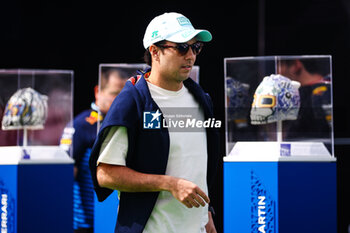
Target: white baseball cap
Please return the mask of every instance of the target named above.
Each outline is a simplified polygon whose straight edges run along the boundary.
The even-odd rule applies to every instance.
[[[211,33],[206,30],[198,30],[193,27],[189,19],[181,14],[172,12],[170,13],[165,13],[161,15],[154,18],[149,24],[146,30],[143,40],[143,45],[146,50],[150,45],[160,41],[165,40],[177,43],[183,43],[188,41],[195,37],[199,41],[203,42],[207,42],[211,41],[212,37]]]

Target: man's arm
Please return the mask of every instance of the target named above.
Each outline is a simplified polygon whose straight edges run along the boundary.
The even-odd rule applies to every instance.
[[[148,174],[138,172],[125,166],[113,165],[102,163],[101,162],[97,168],[97,179],[100,186],[106,188],[117,190],[124,192],[148,192],[169,191],[176,199],[189,208],[203,206],[210,201],[208,197],[198,186],[191,182],[184,179],[172,177],[173,176]]]

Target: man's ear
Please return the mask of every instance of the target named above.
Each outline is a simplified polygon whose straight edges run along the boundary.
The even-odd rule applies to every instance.
[[[302,71],[303,70],[305,69],[303,63],[298,60],[296,60],[295,63],[294,70],[295,68],[294,72],[296,75],[300,75]]]
[[[98,98],[98,96],[99,88],[97,84],[94,88],[94,92],[95,100],[99,99]]]
[[[158,61],[159,61],[159,51],[160,51],[158,47],[154,45],[152,45],[148,48],[149,50],[149,51],[153,60]]]

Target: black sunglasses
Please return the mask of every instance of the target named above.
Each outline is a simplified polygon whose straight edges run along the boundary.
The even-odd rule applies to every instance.
[[[176,48],[179,53],[179,54],[183,56],[184,55],[188,53],[189,48],[191,48],[194,54],[197,55],[200,53],[203,47],[203,43],[199,42],[193,43],[195,44],[190,45],[186,43],[176,43],[176,45],[175,46],[169,45],[158,45],[158,47],[163,48]]]

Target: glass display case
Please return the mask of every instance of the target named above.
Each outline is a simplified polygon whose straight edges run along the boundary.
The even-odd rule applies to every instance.
[[[336,159],[334,155],[332,102],[332,77],[331,56],[280,56],[229,58],[224,59],[226,118],[226,154],[223,165],[224,189],[224,232],[297,232],[301,233],[316,232],[336,232],[337,227],[336,182]]]
[[[39,70],[17,69],[11,70],[0,70],[0,114],[1,118],[0,141],[0,146],[42,146],[59,145],[61,136],[66,125],[72,121],[73,113],[73,71],[57,70]]]
[[[228,58],[224,59],[225,85],[226,122],[226,155],[258,154],[263,155],[267,153],[279,156],[310,156],[315,155],[334,156],[332,102],[332,79],[331,56],[278,56],[258,57]]]

